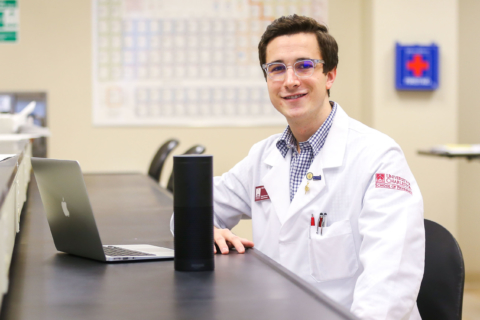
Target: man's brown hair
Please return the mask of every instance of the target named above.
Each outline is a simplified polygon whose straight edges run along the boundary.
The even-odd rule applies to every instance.
[[[315,19],[303,16],[299,16],[295,14],[288,16],[283,16],[273,21],[267,28],[262,36],[258,46],[260,65],[265,64],[266,62],[266,49],[268,45],[274,38],[285,35],[289,35],[301,33],[312,33],[316,35],[322,58],[325,62],[323,66],[323,73],[326,74],[335,68],[338,63],[338,46],[335,40],[328,32],[327,27],[317,22]],[[265,70],[264,72],[265,79],[266,77]]]

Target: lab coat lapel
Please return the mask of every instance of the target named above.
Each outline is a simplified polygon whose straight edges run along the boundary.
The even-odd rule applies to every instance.
[[[282,224],[286,221],[287,211],[290,205],[289,183],[291,152],[288,152],[285,158],[284,158],[276,147],[271,150],[264,163],[272,167],[267,174],[263,177],[262,182],[274,207],[276,213],[279,219]]]
[[[314,201],[326,186],[325,178],[323,172],[323,168],[321,160],[321,157],[317,156],[312,163],[308,171],[306,172],[311,172],[315,176],[320,176],[321,180],[313,180],[308,181],[305,176],[304,176],[290,205],[287,215],[287,220],[298,215],[297,213],[307,208],[312,211],[308,213],[309,217],[312,213],[314,214],[318,211],[314,204],[318,205],[318,201]],[[307,192],[304,190],[308,182],[309,191]]]
[[[335,117],[324,145],[318,156],[321,158],[322,168],[333,168],[338,167],[342,165],[344,161],[345,152],[346,148],[350,119],[343,109],[337,104],[337,109]]]
[[[286,224],[294,223],[299,216],[301,212],[309,216],[312,214],[318,215],[323,208],[320,209],[321,201],[317,201],[324,188],[328,188],[328,182],[324,175],[324,169],[338,167],[343,164],[347,140],[349,121],[349,117],[337,103],[337,111],[325,143],[319,154],[315,158],[307,172],[312,172],[314,176],[321,175],[321,180],[317,181],[311,180],[308,185],[309,190],[306,194],[305,189],[308,180],[304,177],[291,203],[286,216]],[[287,228],[293,231],[295,228]]]

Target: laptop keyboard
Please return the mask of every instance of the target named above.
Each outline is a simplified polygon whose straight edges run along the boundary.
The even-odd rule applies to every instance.
[[[110,246],[105,246],[107,247],[103,247],[105,255],[110,256],[154,256],[154,254],[150,254],[133,250],[130,250],[122,248]]]

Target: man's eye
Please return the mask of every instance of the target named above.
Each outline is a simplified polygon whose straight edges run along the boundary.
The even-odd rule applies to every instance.
[[[275,66],[271,66],[270,68],[270,72],[274,72],[276,73],[281,72],[285,70],[285,67],[282,65],[279,65]]]
[[[297,65],[297,68],[301,70],[304,69],[308,69],[313,68],[313,64],[310,62],[302,62]]]

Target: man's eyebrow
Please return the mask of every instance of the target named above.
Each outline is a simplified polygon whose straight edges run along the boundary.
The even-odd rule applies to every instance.
[[[301,58],[297,58],[296,61],[296,62],[304,60],[314,60],[313,58],[307,57],[299,57]],[[275,63],[284,63],[284,61],[280,59],[273,61],[266,64]]]
[[[295,61],[308,60],[315,60],[313,58],[307,57],[302,57],[300,58],[299,58]]]

